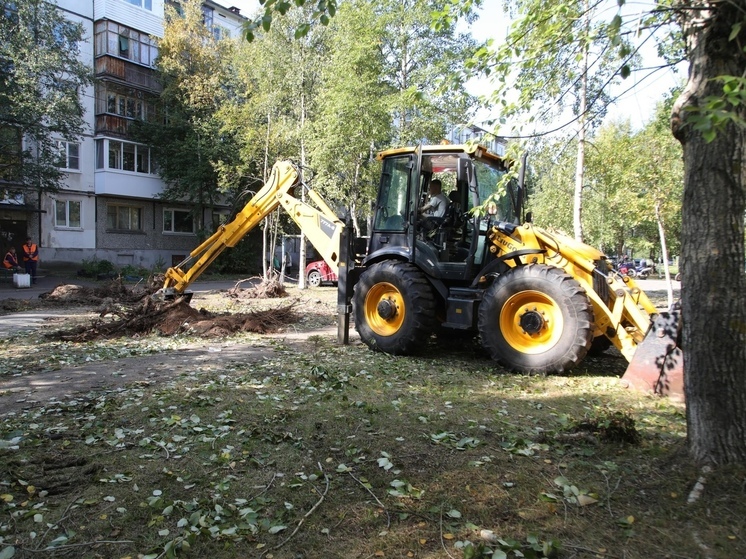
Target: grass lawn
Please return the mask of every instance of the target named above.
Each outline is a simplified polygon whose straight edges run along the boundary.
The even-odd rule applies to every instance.
[[[8,340],[0,350],[0,380],[53,367],[74,377],[76,364],[101,360],[123,375],[137,368],[139,356],[159,357],[166,367],[187,348],[201,344],[205,351],[192,361],[179,360],[165,380],[126,384],[114,390],[97,390],[65,397],[0,418],[0,557],[150,558],[335,558],[406,557],[434,559],[483,557],[746,558],[746,470],[731,467],[704,474],[687,459],[684,405],[622,389],[617,381],[626,364],[617,353],[586,360],[580,368],[567,376],[524,376],[506,373],[489,360],[476,342],[434,340],[416,357],[394,357],[370,351],[360,344],[338,347],[330,335],[313,335],[314,327],[334,323],[334,289],[320,289],[305,293],[302,305],[328,306],[328,314],[296,327],[311,333],[302,345],[277,336],[242,335],[218,341],[153,336],[76,345],[48,341],[41,332]],[[259,348],[244,360],[226,360],[222,353],[233,343]],[[246,303],[256,305],[288,304],[281,300]],[[15,397],[0,390],[0,404]],[[692,492],[702,475],[704,491]]]

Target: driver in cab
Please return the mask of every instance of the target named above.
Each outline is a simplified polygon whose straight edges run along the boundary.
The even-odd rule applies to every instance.
[[[436,179],[430,182],[429,187],[429,200],[420,209],[420,214],[426,217],[442,218],[444,217],[449,204],[449,199],[442,191],[442,184],[440,180]]]

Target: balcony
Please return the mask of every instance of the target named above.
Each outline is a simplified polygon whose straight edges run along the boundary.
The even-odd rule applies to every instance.
[[[127,137],[128,131],[134,120],[132,119],[110,114],[98,114],[95,118],[95,131],[96,135],[103,134],[123,138]]]
[[[162,90],[161,84],[157,81],[155,72],[151,69],[135,64],[125,60],[107,55],[95,58],[95,69],[96,77],[102,79],[112,78],[121,83],[146,90],[153,93],[159,94]]]

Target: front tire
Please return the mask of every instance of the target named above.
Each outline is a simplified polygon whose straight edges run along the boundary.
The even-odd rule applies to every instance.
[[[433,291],[426,279],[416,266],[406,262],[389,260],[375,264],[362,274],[354,289],[353,304],[355,324],[362,341],[372,349],[379,350],[389,354],[402,355],[410,354],[424,347],[435,326],[435,304]]]
[[[538,264],[515,267],[503,274],[486,290],[479,311],[479,330],[483,345],[494,359],[509,369],[524,373],[547,372],[564,372],[578,364],[587,354],[593,338],[593,313],[591,303],[580,284],[561,269]]]
[[[317,287],[321,285],[321,273],[317,270],[313,270],[308,273],[307,278],[307,284],[311,287]]]

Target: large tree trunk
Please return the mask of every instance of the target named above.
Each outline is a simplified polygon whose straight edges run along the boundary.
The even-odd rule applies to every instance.
[[[690,65],[688,82],[672,113],[672,130],[684,148],[685,180],[682,216],[682,289],[683,339],[689,451],[699,463],[746,463],[746,275],[744,271],[744,213],[746,197],[746,168],[744,164],[746,129],[733,123],[727,124],[710,143],[692,125],[692,115],[707,116],[704,106],[706,96],[723,96],[722,83],[715,80],[719,75],[745,76],[746,58],[742,49],[746,41],[746,29],[741,31],[737,40],[728,41],[733,24],[743,19],[742,2],[692,2],[680,5],[680,22],[686,39]],[[742,105],[736,109],[742,119],[745,115],[746,108]]]

